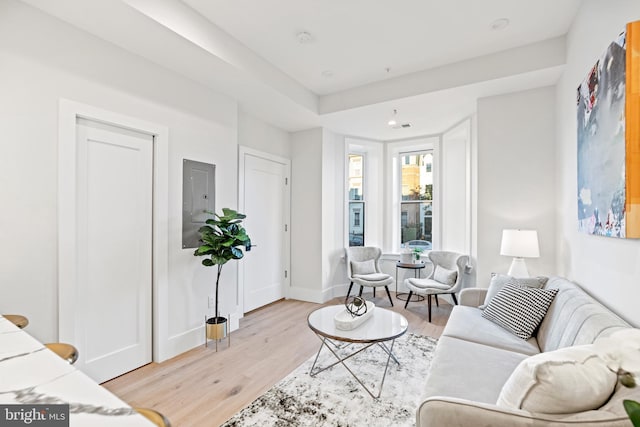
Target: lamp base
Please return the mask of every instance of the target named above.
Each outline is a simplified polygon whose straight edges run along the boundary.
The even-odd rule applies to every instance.
[[[530,277],[528,272],[524,258],[518,257],[514,257],[507,275],[518,278],[526,278]]]

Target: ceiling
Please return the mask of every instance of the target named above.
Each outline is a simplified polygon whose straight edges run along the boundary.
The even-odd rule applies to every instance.
[[[380,80],[435,67],[563,35],[567,32],[581,0],[481,0],[269,0],[184,0],[187,4],[259,55],[320,96]],[[499,18],[509,18],[510,24],[501,31],[491,30],[491,24]],[[313,38],[303,45],[296,39],[296,33],[307,31]],[[322,76],[323,71],[331,71],[331,77]]]
[[[21,0],[75,26],[237,100],[241,109],[289,132],[322,126],[346,135],[381,140],[403,139],[442,132],[474,112],[479,97],[556,84],[566,58],[564,39],[582,0],[481,0],[137,0],[55,0]],[[391,129],[385,124],[395,108],[401,121],[412,123],[408,129]],[[499,31],[491,29],[492,22],[507,17],[510,25]],[[303,30],[312,36],[308,43],[300,43],[296,35]]]

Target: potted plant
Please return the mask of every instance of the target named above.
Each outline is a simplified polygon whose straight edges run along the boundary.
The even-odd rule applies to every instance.
[[[417,247],[413,249],[414,260],[414,264],[415,262],[417,264],[421,262],[421,255],[424,249]]]
[[[223,266],[229,261],[243,258],[244,253],[239,247],[243,247],[249,252],[251,248],[251,241],[241,223],[246,216],[232,209],[222,208],[222,216],[209,211],[214,217],[206,220],[206,224],[199,229],[201,245],[194,251],[194,256],[203,256],[208,257],[202,260],[202,264],[208,267],[217,266],[217,272],[215,286],[215,316],[206,320],[207,338],[219,340],[227,336],[227,318],[219,316],[219,281]]]

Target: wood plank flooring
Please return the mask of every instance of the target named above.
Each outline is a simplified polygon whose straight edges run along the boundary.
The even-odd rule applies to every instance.
[[[163,413],[171,420],[173,427],[213,427],[218,426],[262,394],[316,352],[320,344],[319,338],[307,327],[307,314],[322,305],[292,300],[282,300],[247,314],[240,322],[240,329],[231,333],[231,346],[227,348],[226,341],[219,344],[219,350],[216,354],[212,341],[208,347],[200,346],[162,363],[152,363],[103,384],[108,389],[132,406],[153,408]],[[427,302],[412,302],[405,311],[403,301],[397,300],[393,292],[394,301],[393,310],[401,313],[409,320],[409,332],[439,338],[453,307],[440,299],[440,307],[433,306],[432,323],[427,323]],[[390,309],[387,295],[373,299],[375,305]],[[323,305],[342,304],[343,298],[336,298]]]

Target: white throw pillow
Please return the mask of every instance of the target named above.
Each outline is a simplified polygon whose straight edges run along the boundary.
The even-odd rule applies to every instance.
[[[450,270],[442,267],[436,264],[434,272],[433,280],[450,286],[454,285],[457,279],[457,270]]]
[[[514,283],[534,288],[542,288],[546,283],[548,279],[547,277],[541,276],[530,278],[516,278],[512,276],[501,274],[492,274],[490,284],[483,304],[478,308],[484,309],[495,295],[508,283]]]
[[[532,412],[554,414],[565,414],[597,409],[607,402],[614,391],[617,381],[617,375],[608,369],[605,362],[596,353],[594,345],[584,345],[564,348],[531,356],[520,363],[504,385],[498,398],[497,406],[515,409],[522,409]]]
[[[376,262],[372,259],[360,262],[356,261],[351,261],[352,275],[364,275],[376,273],[375,263]]]

